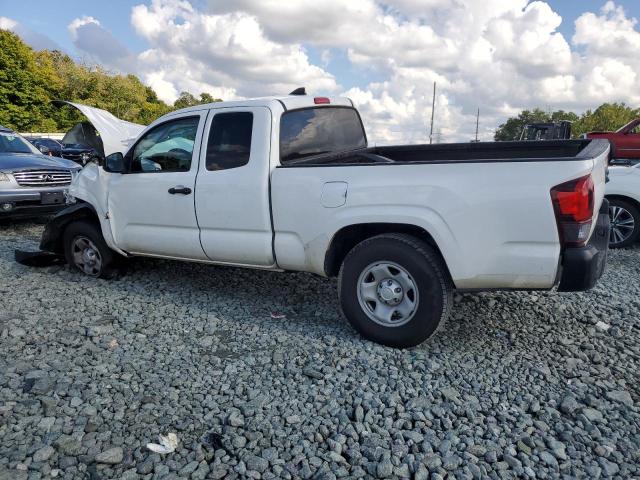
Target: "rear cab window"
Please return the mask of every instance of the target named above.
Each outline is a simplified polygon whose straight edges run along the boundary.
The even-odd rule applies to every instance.
[[[218,113],[214,116],[210,130],[206,154],[206,169],[210,171],[225,170],[241,167],[248,164],[250,157],[253,123],[253,112],[231,112],[229,113]]]
[[[299,160],[318,155],[350,151],[365,148],[367,144],[365,132],[359,114],[353,107],[313,107],[288,111],[282,114],[280,130],[280,161],[282,165],[294,164]]]

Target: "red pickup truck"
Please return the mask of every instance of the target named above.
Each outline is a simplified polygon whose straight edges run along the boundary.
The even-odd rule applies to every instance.
[[[586,134],[586,138],[591,139],[608,139],[611,144],[613,159],[640,159],[640,117],[630,122],[614,132],[591,132]]]

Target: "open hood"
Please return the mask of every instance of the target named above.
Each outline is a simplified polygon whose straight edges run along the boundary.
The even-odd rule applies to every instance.
[[[72,106],[78,109],[92,124],[99,134],[103,145],[104,155],[106,156],[116,152],[121,152],[124,154],[135,138],[141,133],[145,126],[126,121],[119,119],[109,112],[105,110],[67,101],[58,100],[51,102],[58,107],[66,105]]]

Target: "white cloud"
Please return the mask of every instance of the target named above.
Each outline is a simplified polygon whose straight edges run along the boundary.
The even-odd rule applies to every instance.
[[[275,42],[266,36],[257,18],[244,12],[214,14],[198,12],[187,2],[178,2],[154,0],[150,6],[142,5],[134,7],[132,14],[132,23],[136,31],[153,47],[139,55],[139,68],[148,82],[163,80],[177,86],[173,91],[165,86],[159,94],[165,99],[171,101],[179,90],[189,89],[195,93],[203,91],[228,99],[236,97],[284,94],[303,84],[313,89],[334,92],[339,89],[334,77],[321,67],[312,64],[301,44]]]
[[[54,50],[61,50],[60,46],[48,36],[34,31],[21,24],[17,21],[7,17],[0,16],[0,29],[9,30],[19,35],[28,45],[37,50],[45,49]]]
[[[584,109],[608,100],[640,104],[640,91],[636,94],[640,71],[640,33],[635,19],[629,18],[621,7],[610,1],[598,12],[586,12],[575,21],[575,31],[570,44],[558,30],[563,19],[545,1],[511,0],[326,0],[322,2],[303,0],[210,0],[204,11],[187,0],[156,0],[132,8],[131,22],[136,32],[149,44],[149,49],[126,61],[128,68],[132,68],[166,100],[171,101],[184,89],[196,94],[204,91],[225,99],[285,93],[302,84],[311,92],[335,94],[345,90],[361,108],[373,142],[427,141],[433,80],[438,82],[436,129],[444,141],[467,141],[474,136],[476,108],[481,109],[481,139],[490,140],[494,127],[522,108]],[[95,37],[106,43],[105,30],[95,18],[83,17],[69,27],[76,45],[100,58],[116,57],[117,48],[106,49],[95,44]],[[372,74],[378,81],[341,88],[338,79],[348,84],[350,76],[336,78],[331,70],[344,53],[360,77]],[[305,48],[311,47],[319,53],[318,65],[313,64]]]
[[[17,27],[18,23],[17,21],[11,19],[6,17],[0,16],[0,29],[8,30],[12,31]]]
[[[119,41],[106,29],[101,24],[98,20],[91,16],[82,16],[84,17],[74,19],[67,28],[74,44],[78,50],[84,52],[88,55],[90,60],[97,62],[109,68],[114,68],[120,70],[125,70],[131,66],[132,60],[132,55],[124,45]]]
[[[576,92],[580,92],[583,103],[597,104],[607,101],[625,101],[637,107],[640,102],[640,91],[637,84],[640,77],[640,33],[637,29],[637,20],[626,16],[624,9],[609,0],[598,14],[588,12],[582,15],[575,22],[575,33],[571,42],[581,50],[576,83]]]

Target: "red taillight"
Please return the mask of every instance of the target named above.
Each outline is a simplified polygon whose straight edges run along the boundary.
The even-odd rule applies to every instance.
[[[551,196],[556,216],[562,246],[576,246],[583,245],[587,241],[591,228],[594,209],[594,184],[590,175],[561,184],[551,189]]]
[[[314,99],[314,103],[317,104],[330,104],[330,99],[326,97],[315,97]]]

